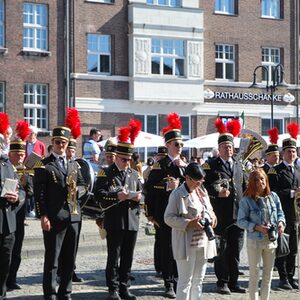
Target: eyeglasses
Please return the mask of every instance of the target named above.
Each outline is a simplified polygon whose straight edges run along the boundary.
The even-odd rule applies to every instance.
[[[130,158],[123,158],[119,156],[117,157],[124,163],[128,162],[132,159]]]
[[[53,142],[57,145],[61,145],[60,144],[64,145],[68,142],[64,140],[56,140]]]
[[[183,143],[180,143],[176,142],[174,143],[175,147],[183,147]]]

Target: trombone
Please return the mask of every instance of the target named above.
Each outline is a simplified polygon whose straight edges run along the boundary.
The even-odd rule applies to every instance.
[[[77,204],[77,170],[73,169],[70,173],[67,178],[68,194],[67,199],[68,203],[71,207],[71,214],[74,215],[78,215]]]

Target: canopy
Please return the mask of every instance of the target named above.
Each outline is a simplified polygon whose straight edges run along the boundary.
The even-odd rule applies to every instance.
[[[188,140],[184,142],[184,147],[191,148],[199,148],[197,149],[204,148],[218,148],[218,139],[219,133],[214,133],[210,134]],[[240,139],[240,138],[235,137],[234,140],[234,147],[237,148],[239,147]]]
[[[135,147],[156,147],[165,145],[164,139],[161,136],[141,131],[140,132],[137,137],[134,144]],[[105,143],[106,143],[107,139],[97,143],[101,146],[104,147]],[[117,142],[117,136],[114,137],[110,139],[115,142],[116,144]]]

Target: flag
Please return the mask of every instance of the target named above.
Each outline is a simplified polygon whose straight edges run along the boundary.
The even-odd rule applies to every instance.
[[[244,116],[245,118],[244,114],[244,110],[240,116],[240,118],[239,118],[243,129],[244,127],[245,129],[245,120]]]

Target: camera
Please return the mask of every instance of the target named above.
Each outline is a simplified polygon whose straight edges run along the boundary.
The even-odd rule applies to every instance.
[[[216,237],[213,229],[211,225],[212,223],[210,219],[211,218],[204,217],[206,218],[204,218],[200,220],[199,219],[199,223],[204,227],[204,230],[208,238],[208,240],[214,240]]]
[[[276,229],[274,225],[272,223],[270,226],[269,224],[268,235],[269,241],[273,241],[272,242],[276,240],[277,239],[276,236]]]

